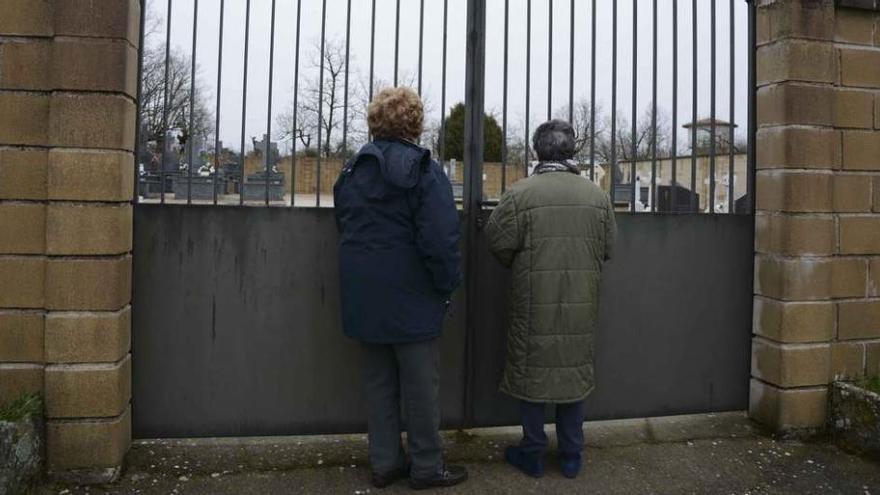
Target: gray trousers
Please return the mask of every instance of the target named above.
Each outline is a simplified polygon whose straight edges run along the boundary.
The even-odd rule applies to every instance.
[[[405,415],[408,448],[411,459],[411,477],[423,479],[432,477],[442,471],[443,463],[441,441],[439,434],[440,415],[438,402],[439,380],[437,368],[438,364],[438,346],[435,340],[409,344],[387,345],[362,344],[362,378],[368,411],[369,455],[373,473],[386,474],[396,469],[406,467],[406,457],[401,441],[401,403]]]

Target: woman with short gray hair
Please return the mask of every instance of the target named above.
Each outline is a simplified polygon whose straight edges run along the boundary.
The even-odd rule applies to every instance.
[[[581,176],[574,158],[576,134],[568,122],[553,120],[538,126],[533,137],[533,146],[540,162],[530,178],[515,183],[504,195],[489,219],[487,228],[491,252],[512,271],[512,288],[506,364],[500,386],[501,391],[520,400],[523,439],[518,446],[508,448],[505,455],[508,462],[530,476],[539,477],[544,473],[543,456],[548,444],[543,424],[546,404],[555,404],[557,433],[563,475],[574,478],[582,466],[584,406],[583,401],[595,387],[593,372],[593,339],[597,323],[599,292],[603,262],[611,258],[616,231],[613,207],[607,195],[597,185]]]

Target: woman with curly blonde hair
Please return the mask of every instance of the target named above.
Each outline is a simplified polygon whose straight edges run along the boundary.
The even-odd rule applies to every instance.
[[[423,128],[424,110],[419,96],[409,88],[389,88],[378,93],[368,107],[368,123],[372,139],[345,165],[334,188],[337,224],[340,232],[340,284],[344,333],[362,344],[362,378],[368,410],[369,449],[373,484],[380,489],[408,476],[411,487],[418,489],[459,484],[468,477],[465,468],[444,465],[439,431],[440,419],[438,400],[438,340],[451,295],[460,283],[459,221],[450,182],[429,151],[417,144]],[[401,396],[406,419],[409,461],[401,443]]]

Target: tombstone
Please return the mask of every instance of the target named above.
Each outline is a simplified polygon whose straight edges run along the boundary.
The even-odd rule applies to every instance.
[[[192,140],[190,152],[192,157],[192,162],[191,166],[194,173],[200,170],[205,164],[204,157],[202,153],[204,150],[204,140],[202,136],[195,136]]]
[[[751,207],[750,199],[748,194],[745,194],[734,201],[734,213],[739,214],[749,214]]]
[[[699,205],[699,194],[693,193],[691,190],[676,184],[677,185],[658,185],[657,190],[658,198],[657,211],[665,213],[687,213],[693,211],[693,205]],[[672,202],[673,198],[673,191],[675,191],[675,203]]]
[[[165,135],[163,146],[164,147],[162,155],[162,169],[167,173],[175,173],[179,166],[180,157],[174,145],[176,141],[176,137],[173,132],[169,131]]]
[[[277,143],[271,142],[268,135],[264,134],[263,140],[259,142],[254,141],[254,147],[259,150],[263,159],[261,168],[247,177],[243,191],[245,200],[265,200],[268,188],[268,196],[270,201],[279,201],[284,199],[284,174],[277,169],[277,164],[279,160],[279,155]],[[268,162],[268,171],[265,169]]]

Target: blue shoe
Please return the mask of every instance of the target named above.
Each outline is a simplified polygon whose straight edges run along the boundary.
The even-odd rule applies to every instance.
[[[544,467],[543,460],[540,456],[528,455],[517,447],[512,446],[505,449],[505,458],[507,462],[525,474],[538,479],[544,475]]]
[[[561,454],[560,457],[561,470],[563,475],[567,478],[571,479],[576,478],[580,471],[582,466],[582,457],[580,453],[574,454]]]

